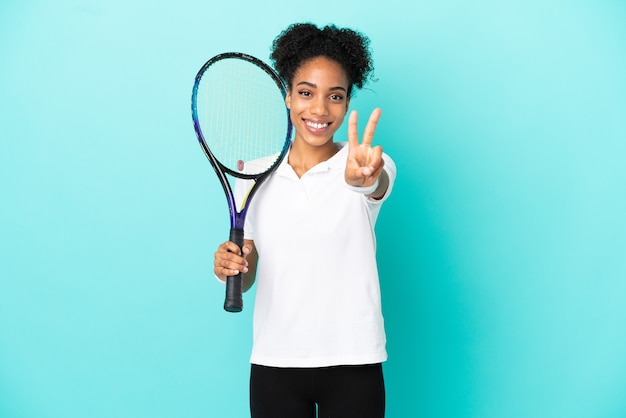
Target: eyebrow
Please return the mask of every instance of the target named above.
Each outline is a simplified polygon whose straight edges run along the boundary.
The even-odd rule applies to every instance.
[[[297,83],[296,87],[297,86],[304,85],[314,88],[318,88],[316,84],[304,81]],[[341,90],[345,92],[347,91],[346,88],[345,88],[341,86],[337,86],[329,89],[330,90]]]

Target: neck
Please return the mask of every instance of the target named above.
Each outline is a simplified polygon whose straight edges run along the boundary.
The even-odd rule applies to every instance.
[[[302,141],[294,140],[288,158],[288,162],[299,177],[318,164],[327,160],[337,153],[338,148],[334,142],[330,141],[321,146],[312,146]]]

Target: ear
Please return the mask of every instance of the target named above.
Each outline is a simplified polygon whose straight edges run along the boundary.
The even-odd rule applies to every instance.
[[[287,92],[285,99],[285,103],[287,108],[290,109],[291,103],[291,91],[288,87]]]

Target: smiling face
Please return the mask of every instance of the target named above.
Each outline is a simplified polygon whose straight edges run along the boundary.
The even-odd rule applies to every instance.
[[[313,147],[324,147],[332,146],[333,135],[341,125],[348,109],[349,99],[347,94],[349,86],[348,79],[344,70],[338,63],[325,57],[316,57],[303,63],[295,73],[286,97],[286,104],[289,109],[292,122],[296,131],[294,143],[299,141],[299,145],[307,145]]]

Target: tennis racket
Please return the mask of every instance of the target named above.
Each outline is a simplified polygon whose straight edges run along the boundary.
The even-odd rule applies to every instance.
[[[255,193],[263,182],[278,165],[287,153],[291,139],[292,126],[285,102],[286,91],[282,80],[268,65],[256,58],[243,53],[229,52],[217,55],[204,64],[196,76],[192,96],[192,114],[194,126],[200,145],[219,178],[227,199],[230,216],[230,240],[242,248],[244,241],[244,227],[246,214]],[[235,276],[227,277],[224,309],[229,312],[240,312],[243,308],[243,272]],[[233,192],[235,179],[251,180],[242,201],[237,201]]]

